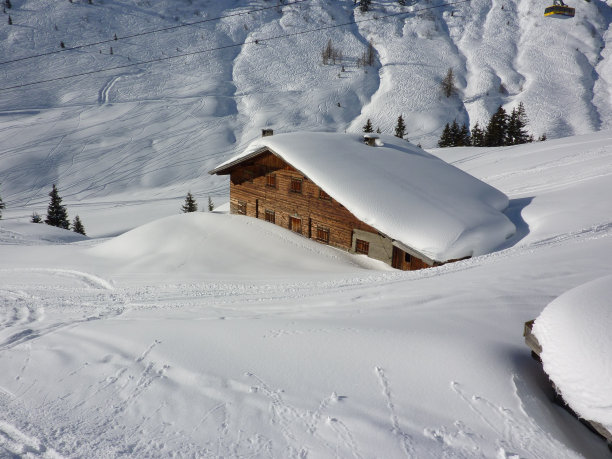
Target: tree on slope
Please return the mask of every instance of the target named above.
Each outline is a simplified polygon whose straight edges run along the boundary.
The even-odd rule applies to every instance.
[[[452,68],[449,68],[446,75],[441,83],[441,87],[442,91],[447,98],[452,96],[457,92],[454,73]]]
[[[185,213],[196,212],[198,209],[197,203],[191,192],[188,192],[186,196],[184,205],[181,208],[182,212]]]
[[[366,124],[362,127],[364,133],[372,133],[373,131],[373,127],[370,119],[368,117]]]
[[[360,11],[362,12],[368,12],[371,4],[371,0],[361,0],[360,3]]]
[[[84,226],[81,221],[79,216],[77,215],[73,221],[72,226],[72,228],[73,232],[84,235],[86,235],[85,229]]]
[[[507,141],[508,121],[508,115],[501,105],[500,105],[497,111],[492,116],[487,126],[485,133],[485,146],[490,147],[505,146]]]
[[[67,212],[66,207],[62,205],[62,199],[59,194],[55,184],[52,185],[52,190],[49,195],[51,199],[48,208],[45,223],[51,226],[54,226],[65,229],[69,229],[70,225]]]
[[[5,209],[5,205],[0,195],[0,220],[2,217],[2,210]]]
[[[443,148],[449,147],[452,146],[452,141],[450,124],[446,123],[444,127],[440,138],[438,142],[438,147]]]
[[[399,115],[395,129],[395,136],[403,139],[406,132],[406,128],[402,115]]]
[[[528,120],[524,106],[522,102],[520,102],[517,108],[513,109],[509,118],[508,124],[507,141],[508,145],[514,145],[523,144],[529,142],[531,137],[527,132],[525,128],[528,122]]]
[[[471,144],[474,146],[480,147],[484,147],[485,145],[485,134],[481,127],[480,127],[478,122],[477,121],[472,130],[471,139]]]

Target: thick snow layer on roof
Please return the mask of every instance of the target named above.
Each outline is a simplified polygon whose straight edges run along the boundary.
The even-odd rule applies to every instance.
[[[541,357],[544,369],[556,386],[565,400],[575,412],[585,419],[598,422],[612,432],[612,332],[612,309],[610,303],[612,296],[612,276],[606,276],[566,292],[548,305],[536,320],[532,330],[542,347]]]
[[[502,212],[508,205],[508,198],[501,192],[470,175],[429,154],[406,141],[392,136],[381,135],[375,147],[366,145],[361,134],[300,132],[270,136],[256,140],[241,154],[215,168],[215,172],[265,147],[269,148],[307,176],[361,220],[394,239],[398,240],[435,261],[443,261],[488,253],[515,232],[515,227]]]

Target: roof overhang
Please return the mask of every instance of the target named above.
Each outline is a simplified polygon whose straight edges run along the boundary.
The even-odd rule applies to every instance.
[[[263,153],[270,152],[276,156],[280,156],[268,147],[264,146],[252,152],[233,161],[226,163],[222,164],[214,169],[208,172],[211,175],[225,175],[229,174],[232,168],[246,161],[258,156]]]

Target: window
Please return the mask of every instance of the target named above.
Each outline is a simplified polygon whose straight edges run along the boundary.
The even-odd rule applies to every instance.
[[[330,194],[329,196],[324,190],[320,189],[319,190],[319,199],[330,200],[331,200]]]
[[[290,191],[296,193],[302,193],[302,179],[298,178],[293,178],[292,176],[291,181],[291,186]]]
[[[275,223],[275,212],[271,210],[266,210],[265,213],[265,219],[266,221],[271,223]]]
[[[369,252],[369,242],[358,239],[356,239],[355,252],[367,255]]]
[[[330,231],[328,228],[318,227],[317,226],[317,230],[316,237],[318,241],[323,242],[328,244],[329,243],[330,235]]]
[[[269,174],[267,175],[266,176],[266,186],[276,188],[276,174]]]
[[[236,207],[236,212],[237,214],[246,215],[247,213],[247,203],[244,201],[238,201]]]
[[[411,261],[411,255],[407,253],[405,253],[405,261],[406,263],[410,263]]]

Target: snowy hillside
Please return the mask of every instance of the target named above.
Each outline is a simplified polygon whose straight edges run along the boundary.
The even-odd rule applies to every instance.
[[[532,0],[474,0],[443,7],[426,0],[401,6],[394,0],[375,0],[370,11],[362,14],[352,0],[282,2],[267,0],[177,0],[96,0],[92,1],[14,0],[0,27],[0,63],[4,83],[0,89],[0,194],[11,209],[23,209],[23,216],[43,209],[51,184],[56,182],[64,198],[77,204],[86,201],[105,209],[108,196],[127,205],[182,196],[190,189],[200,198],[225,199],[228,185],[222,178],[208,177],[204,172],[244,148],[266,126],[283,133],[296,130],[359,131],[367,118],[390,134],[400,113],[407,121],[408,139],[425,147],[434,146],[446,122],[484,123],[500,103],[510,110],[522,101],[531,120],[529,128],[536,137],[546,132],[550,139],[612,128],[612,98],[611,9],[600,0],[571,2],[578,12],[571,21],[543,17],[544,2]],[[457,76],[458,95],[447,98],[440,93],[440,81],[451,67]],[[344,57],[334,65],[322,65],[321,52],[329,39]],[[371,67],[356,66],[371,40],[377,54]],[[70,47],[105,42],[64,52]],[[198,25],[176,27],[194,21]],[[163,32],[140,34],[170,28]]]
[[[610,7],[599,0],[572,2],[577,17],[566,21],[543,18],[544,3],[528,0],[474,0],[440,8],[426,0],[402,6],[391,0],[375,0],[371,11],[362,15],[350,0],[284,0],[146,0],[13,0],[0,25],[0,195],[6,204],[0,223],[0,458],[117,457],[442,458],[608,458],[607,445],[551,401],[552,391],[540,365],[531,359],[522,337],[523,326],[566,291],[611,274],[612,244],[612,44]],[[327,247],[262,221],[223,213],[179,214],[185,195],[191,189],[203,209],[209,195],[222,210],[228,199],[228,178],[207,175],[208,170],[239,153],[267,126],[279,133],[293,131],[359,131],[367,118],[389,134],[400,112],[407,121],[409,140],[507,194],[511,201],[506,213],[518,232],[494,253],[426,270],[401,273],[368,258]],[[500,103],[510,109],[523,101],[535,136],[546,132],[550,140],[515,147],[432,149],[446,121],[483,122]],[[80,215],[89,237],[28,221],[34,211],[44,215],[52,183],[56,183],[71,218]],[[446,99],[438,85],[450,66],[458,77],[458,95]],[[321,65],[321,52],[330,38],[343,55],[342,65]],[[377,53],[373,67],[355,65],[371,39]],[[199,24],[143,35],[137,34],[195,21]],[[299,35],[291,34],[343,23],[352,24]],[[77,45],[104,41],[96,46],[60,51]],[[612,419],[607,405],[601,419]],[[405,10],[415,14],[385,17]],[[596,397],[608,404],[608,393]]]
[[[507,213],[519,230],[505,250],[428,270],[404,272],[321,245],[276,226],[246,217],[202,212],[160,219],[114,238],[83,238],[63,230],[7,218],[0,225],[0,457],[208,457],[505,458],[607,458],[606,444],[551,401],[551,388],[539,364],[532,360],[522,338],[523,322],[537,317],[548,304],[568,290],[610,274],[609,255],[612,251],[612,222],[608,197],[612,192],[612,136],[610,131],[509,148],[457,148],[436,151],[449,161],[506,192],[511,200]],[[133,205],[124,224],[153,216],[148,205]],[[114,219],[98,218],[99,232],[106,235],[118,230]],[[104,213],[95,202],[78,208],[85,214]],[[105,205],[122,209],[120,200]],[[608,393],[598,392],[599,400],[608,400]],[[609,419],[609,405],[601,414]]]

